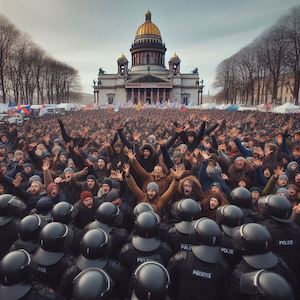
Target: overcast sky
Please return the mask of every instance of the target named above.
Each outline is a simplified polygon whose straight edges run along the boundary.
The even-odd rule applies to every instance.
[[[200,77],[203,78],[206,86],[205,91],[215,92],[212,87],[216,67],[224,59],[230,56],[255,38],[278,18],[292,7],[298,4],[300,0],[169,0],[34,0],[0,0],[0,14],[4,15],[20,29],[28,33],[36,43],[54,57],[71,65],[79,71],[83,92],[92,93],[92,80],[97,77],[98,68],[101,67],[109,73],[115,73],[117,69],[116,61],[122,52],[131,60],[129,48],[134,39],[138,26],[144,22],[144,13],[148,8],[152,13],[152,20],[159,28],[167,48],[166,62],[175,51],[181,59],[181,72],[189,72],[195,67],[199,68]]]

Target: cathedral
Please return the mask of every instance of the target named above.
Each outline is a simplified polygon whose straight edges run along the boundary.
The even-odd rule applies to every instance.
[[[173,103],[184,105],[197,104],[199,101],[199,94],[201,86],[199,86],[199,76],[197,68],[190,73],[181,73],[180,68],[181,60],[175,52],[168,62],[168,68],[166,68],[165,58],[166,48],[161,36],[160,30],[152,21],[151,12],[147,11],[145,15],[145,22],[137,29],[134,42],[131,46],[131,68],[128,59],[123,55],[117,60],[118,74],[107,74],[101,68],[99,69],[98,80],[94,80],[94,101],[99,106],[105,106],[108,104],[125,106],[138,103],[139,102],[157,105],[167,103]]]

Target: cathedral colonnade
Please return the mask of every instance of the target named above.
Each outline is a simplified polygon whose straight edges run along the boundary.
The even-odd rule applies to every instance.
[[[140,103],[156,104],[163,103],[167,101],[171,101],[172,99],[172,89],[168,88],[127,88],[126,91],[126,98],[127,102],[132,102],[132,104],[136,104],[140,101],[142,102]]]

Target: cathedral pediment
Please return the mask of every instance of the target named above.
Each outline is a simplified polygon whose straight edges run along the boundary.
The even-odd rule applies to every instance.
[[[132,79],[127,82],[129,83],[169,83],[169,81],[161,79],[161,78],[148,74],[141,77],[135,78]]]

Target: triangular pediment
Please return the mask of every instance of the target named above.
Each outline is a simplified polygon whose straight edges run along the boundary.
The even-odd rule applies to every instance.
[[[165,80],[155,76],[149,74],[136,78],[134,78],[128,81],[128,83],[154,83],[152,82],[159,83],[169,83],[169,81]]]

